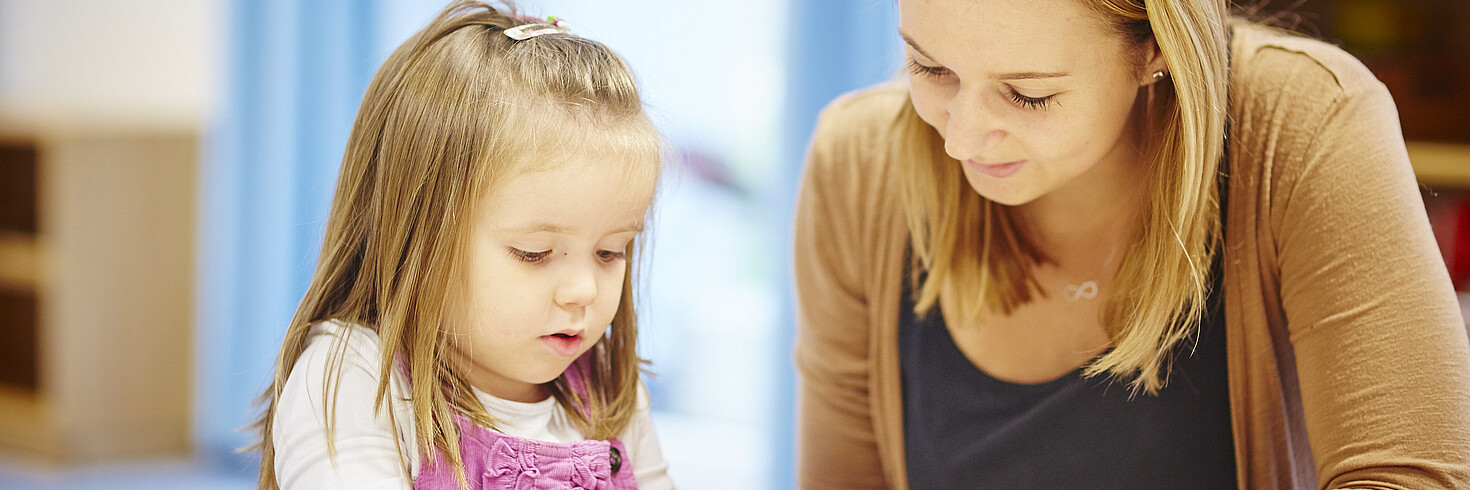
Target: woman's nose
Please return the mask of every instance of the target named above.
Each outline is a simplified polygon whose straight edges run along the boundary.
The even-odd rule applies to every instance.
[[[997,119],[978,94],[962,91],[949,102],[945,139],[945,150],[949,156],[959,161],[974,160],[986,161],[991,152],[1007,134],[1000,129]]]

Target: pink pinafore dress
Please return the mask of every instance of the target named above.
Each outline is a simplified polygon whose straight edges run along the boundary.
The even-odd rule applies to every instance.
[[[567,443],[546,442],[506,435],[476,424],[461,415],[454,415],[460,430],[459,450],[469,488],[473,490],[613,490],[636,489],[637,485],[630,462],[625,459],[626,447],[618,440],[586,440]],[[417,490],[440,489],[459,489],[454,474],[444,457],[433,457],[422,464],[414,485]],[[574,390],[586,393],[579,374],[573,365],[566,373]]]

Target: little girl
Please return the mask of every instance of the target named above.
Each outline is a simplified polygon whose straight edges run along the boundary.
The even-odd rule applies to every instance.
[[[262,396],[268,407],[256,425],[262,436],[261,488],[672,488],[650,419],[635,344],[637,333],[632,296],[633,255],[659,174],[660,140],[643,110],[631,74],[620,58],[601,44],[570,33],[564,26],[513,15],[478,2],[458,1],[394,52],[370,83],[350,136],[316,274],[286,334],[272,387]]]

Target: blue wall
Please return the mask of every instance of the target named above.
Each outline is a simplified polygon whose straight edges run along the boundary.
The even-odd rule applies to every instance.
[[[253,443],[253,434],[239,430],[253,421],[257,409],[254,400],[268,384],[282,335],[312,274],[336,173],[353,116],[373,70],[382,60],[372,54],[375,2],[262,0],[230,3],[227,91],[221,119],[207,137],[201,188],[200,256],[195,427],[200,454],[226,468],[253,472],[254,459],[235,456],[234,450]]]

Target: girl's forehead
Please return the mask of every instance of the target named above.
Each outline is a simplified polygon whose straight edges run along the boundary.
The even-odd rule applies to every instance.
[[[646,167],[616,155],[603,157],[569,153],[540,169],[510,176],[494,186],[481,202],[480,222],[497,231],[523,232],[546,231],[594,236],[640,227],[653,196],[656,178]]]
[[[660,167],[660,153],[657,140],[642,141],[635,135],[610,135],[600,131],[563,133],[565,137],[559,137],[528,148],[516,155],[512,155],[503,178],[494,180],[507,180],[515,176],[569,169],[576,172],[596,173],[618,181],[623,185],[635,186],[646,180],[656,180]]]
[[[543,168],[542,162],[564,163],[577,161],[573,156],[590,157],[604,157],[636,163],[647,160],[656,162],[660,151],[658,135],[646,118],[640,115],[612,120],[594,109],[562,108],[525,108],[514,112],[508,119],[504,132],[509,140],[505,146],[510,158],[532,170]]]
[[[653,188],[661,168],[661,145],[657,132],[642,114],[611,120],[593,108],[522,107],[515,110],[498,148],[490,152],[492,161],[485,167],[486,187],[483,191],[488,197],[495,194],[517,195],[516,189],[507,189],[531,184],[546,185],[557,182],[546,175],[554,175],[561,179],[589,177],[596,177],[597,181],[591,184],[638,191]],[[534,197],[522,195],[519,199]]]

